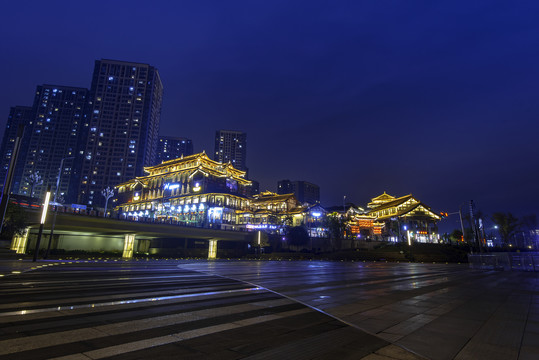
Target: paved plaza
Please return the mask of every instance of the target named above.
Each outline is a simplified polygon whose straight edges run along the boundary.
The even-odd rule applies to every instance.
[[[364,262],[199,260],[129,261],[96,259],[92,260],[19,261],[0,261],[0,324],[0,359],[104,359],[190,358],[235,359],[445,359],[539,359],[539,280],[536,273],[469,270],[467,265]]]

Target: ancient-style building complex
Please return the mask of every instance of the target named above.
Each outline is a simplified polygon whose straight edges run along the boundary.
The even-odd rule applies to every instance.
[[[252,184],[250,180],[245,179],[245,172],[234,168],[229,162],[225,164],[212,160],[204,153],[200,153],[163,162],[161,164],[143,168],[148,175],[136,178],[115,186],[118,193],[116,211],[119,218],[137,221],[162,222],[187,226],[235,230],[240,231],[261,230],[272,233],[283,234],[287,226],[304,226],[311,237],[329,237],[326,219],[328,212],[318,204],[312,205],[301,204],[293,194],[278,194],[267,191],[254,196],[251,191]],[[350,207],[347,211],[331,213],[340,218],[346,228],[346,237],[410,242],[439,242],[436,224],[442,217],[411,195],[395,198],[385,192],[368,203],[368,211],[358,207]]]

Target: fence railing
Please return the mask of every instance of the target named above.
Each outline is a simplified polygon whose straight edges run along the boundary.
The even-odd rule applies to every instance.
[[[477,269],[506,270],[504,271],[535,271],[539,272],[539,252],[512,253],[504,252],[505,253],[500,253],[478,254],[468,255],[468,259],[470,268]]]

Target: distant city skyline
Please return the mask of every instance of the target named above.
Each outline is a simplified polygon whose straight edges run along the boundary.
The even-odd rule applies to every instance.
[[[14,154],[15,143],[19,130],[19,126],[25,126],[31,121],[33,121],[34,115],[33,106],[14,106],[11,107],[5,128],[0,146],[1,165],[0,172],[0,181],[3,182],[6,176]],[[19,189],[22,174],[20,173],[14,173],[12,181],[12,189]],[[20,155],[14,165],[20,169],[22,169],[24,165],[25,157]],[[26,152],[28,141],[23,145],[21,140],[21,144],[19,152]]]
[[[215,132],[215,138],[213,158],[216,161],[224,163],[230,163],[237,169],[248,172],[247,159],[247,135],[245,132],[237,130],[224,130],[222,129]]]
[[[157,68],[148,64],[125,61],[103,59],[96,60],[90,92],[91,102],[88,118],[88,132],[82,160],[81,181],[79,193],[79,203],[91,205],[101,205],[105,202],[101,194],[102,190],[144,174],[144,167],[155,164],[160,121],[163,87]]]
[[[34,95],[33,106],[28,108],[18,106],[13,108],[6,130],[7,137],[3,138],[2,155],[6,162],[12,151],[11,146],[14,142],[15,132],[18,124],[26,125],[25,127],[11,191],[17,194],[42,198],[49,185],[55,192],[58,174],[61,174],[58,191],[58,195],[68,202],[76,202],[80,179],[82,142],[85,142],[87,127],[86,119],[89,101],[89,90],[85,88],[46,84],[37,86]]]
[[[158,164],[162,162],[178,158],[182,156],[187,156],[193,154],[193,145],[192,140],[185,137],[180,137],[166,136],[160,135],[158,139],[156,154],[156,159],[155,164]]]
[[[297,200],[303,203],[315,204],[320,203],[320,189],[318,185],[303,180],[299,181],[291,181],[286,179],[277,182],[277,194],[283,194],[294,193]]]

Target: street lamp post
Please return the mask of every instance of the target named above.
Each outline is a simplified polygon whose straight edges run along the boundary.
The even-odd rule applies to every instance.
[[[55,224],[57,213],[57,199],[59,188],[61,176],[63,168],[63,164],[65,160],[75,159],[73,158],[75,157],[68,157],[66,158],[62,158],[60,164],[59,172],[57,178],[55,191],[54,195],[53,202],[55,206],[55,210],[53,216],[53,220],[50,233],[49,235],[49,239],[47,249],[44,256],[44,259],[47,259],[49,254],[52,240],[54,231]]]
[[[459,215],[461,227],[462,234],[463,240],[465,239],[464,226],[463,227],[462,212],[462,207],[464,204],[464,203],[460,205],[459,210]]]
[[[40,224],[38,236],[33,257],[33,262],[36,262],[42,235],[47,212],[50,199],[51,191],[51,187],[49,184],[48,186],[42,211],[42,215],[40,220]]]
[[[462,207],[464,204],[464,203],[460,205],[459,210],[460,211],[456,212],[448,213],[448,215],[460,214],[459,215],[459,217],[461,228],[463,241],[464,239],[464,228],[462,218]]]

